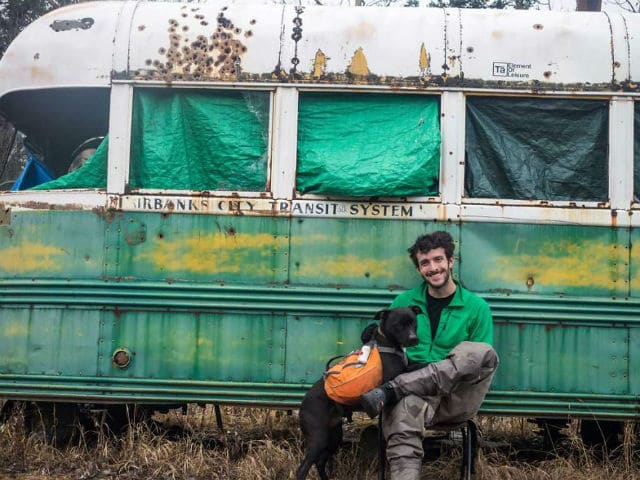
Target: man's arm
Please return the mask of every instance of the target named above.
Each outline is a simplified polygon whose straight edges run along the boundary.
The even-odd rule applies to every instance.
[[[488,304],[484,300],[480,299],[479,305],[477,310],[475,319],[471,326],[471,330],[469,336],[470,341],[487,343],[493,346],[493,323],[491,311]]]

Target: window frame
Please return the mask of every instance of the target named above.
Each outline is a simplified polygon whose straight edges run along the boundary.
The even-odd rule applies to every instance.
[[[604,96],[591,96],[543,95],[497,95],[493,92],[484,94],[469,93],[465,95],[465,116],[464,120],[465,138],[465,154],[466,152],[466,100],[470,97],[511,98],[526,98],[538,100],[551,100],[555,99],[568,100],[581,100],[606,101],[609,103],[608,116],[609,123],[607,140],[608,144],[607,171],[609,175],[609,180],[607,192],[608,199],[604,201],[591,200],[587,201],[561,200],[540,199],[530,200],[504,198],[482,197],[467,197],[464,193],[464,185],[466,178],[465,172],[463,169],[462,184],[462,195],[460,199],[461,205],[495,205],[517,207],[585,208],[607,209],[611,207],[611,189],[612,175],[611,148],[612,98]],[[466,167],[466,156],[463,161]]]
[[[273,86],[269,87],[248,85],[208,84],[177,83],[169,85],[165,83],[151,82],[113,82],[121,87],[117,93],[116,98],[112,99],[112,106],[118,114],[113,118],[127,118],[127,122],[122,122],[118,125],[110,124],[110,134],[111,128],[119,130],[119,135],[110,135],[109,152],[109,159],[108,192],[112,194],[126,194],[133,197],[148,195],[160,195],[202,197],[212,196],[221,197],[237,196],[251,198],[259,198],[272,197],[271,188],[273,165],[273,146],[274,100],[275,90]],[[131,160],[130,155],[133,112],[133,97],[136,89],[151,89],[154,88],[166,88],[190,90],[233,91],[263,91],[269,93],[269,104],[266,153],[267,157],[267,167],[265,189],[260,191],[226,190],[204,190],[200,191],[192,190],[141,188],[132,188],[128,187]],[[114,155],[112,160],[112,142]]]
[[[439,101],[440,117],[440,132],[441,140],[439,170],[438,195],[430,196],[379,196],[363,197],[339,195],[311,194],[302,194],[296,189],[297,167],[297,154],[292,186],[293,190],[293,199],[311,201],[322,201],[326,200],[333,201],[362,202],[375,201],[375,203],[392,203],[396,202],[436,204],[442,203],[442,183],[443,168],[442,163],[443,153],[443,138],[442,91],[436,90],[428,90],[420,91],[413,89],[391,89],[354,87],[340,88],[333,87],[323,88],[304,86],[296,87],[299,102],[299,93],[317,93],[358,94],[381,95],[379,94],[410,96],[408,95],[437,97]],[[294,147],[297,151],[298,142],[297,135],[297,121]],[[299,116],[299,106],[296,102],[296,115]]]

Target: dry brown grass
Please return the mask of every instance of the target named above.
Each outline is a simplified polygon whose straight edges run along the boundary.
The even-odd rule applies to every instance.
[[[123,435],[118,437],[101,434],[96,437],[83,435],[78,442],[63,448],[54,448],[36,434],[26,434],[19,414],[0,427],[0,479],[38,480],[103,479],[141,480],[181,479],[283,480],[292,478],[301,456],[300,439],[296,416],[282,411],[228,407],[223,408],[224,432],[217,429],[213,408],[190,405],[185,415],[179,411],[153,417],[164,428],[157,430],[144,423],[133,426]],[[633,430],[627,427],[624,446],[606,461],[597,460],[581,443],[574,426],[569,429],[567,439],[550,451],[542,451],[540,438],[535,432],[535,427],[522,419],[487,417],[480,419],[484,446],[478,460],[477,480],[625,480],[640,479],[639,462],[634,451]],[[370,451],[366,437],[373,435],[372,422],[357,415],[355,422],[347,426],[345,433],[347,444],[338,454],[333,478],[337,480],[375,480],[377,476],[375,453]],[[458,478],[460,465],[459,447],[449,441],[424,464],[423,479],[446,480]],[[314,471],[309,478],[318,479]]]

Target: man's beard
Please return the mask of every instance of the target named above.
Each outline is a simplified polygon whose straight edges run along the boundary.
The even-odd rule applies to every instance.
[[[443,281],[438,285],[434,284],[431,280],[432,275],[422,277],[424,278],[424,279],[431,288],[436,289],[436,290],[441,288],[448,284],[451,275],[451,271],[447,268],[448,269],[444,269],[436,274],[437,275],[443,275]]]

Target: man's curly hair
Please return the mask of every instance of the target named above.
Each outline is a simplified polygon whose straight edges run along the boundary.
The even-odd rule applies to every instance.
[[[450,234],[444,231],[437,231],[432,233],[419,236],[414,243],[408,250],[408,253],[417,269],[418,265],[417,256],[418,252],[425,253],[429,252],[431,250],[442,247],[448,260],[452,258],[454,254],[455,247],[453,239]]]

